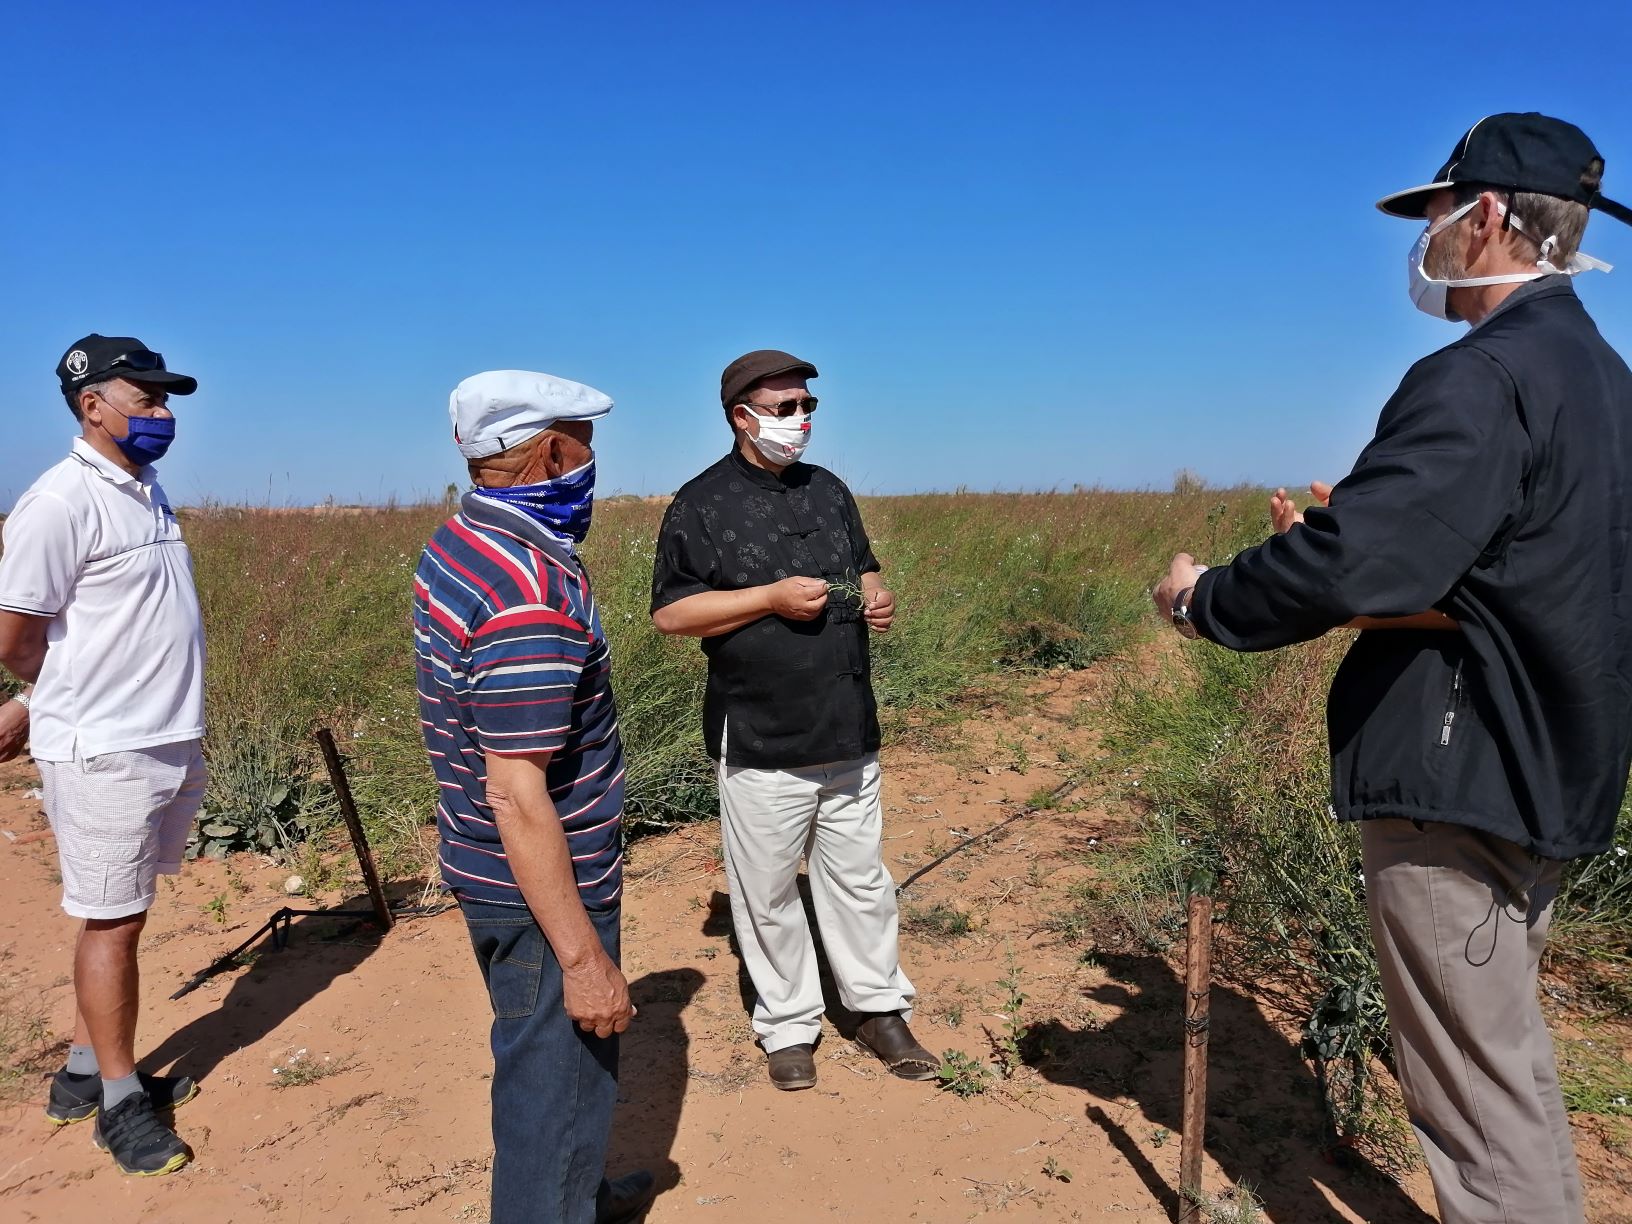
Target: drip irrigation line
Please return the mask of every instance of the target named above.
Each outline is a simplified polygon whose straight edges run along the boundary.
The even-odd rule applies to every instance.
[[[1029,805],[991,828],[967,838],[909,875],[896,889],[898,897],[918,880],[954,856],[978,842],[988,839],[1013,823],[1048,809]],[[1071,778],[1059,784],[1049,795],[1050,800],[1058,800],[1081,784],[1079,779]]]

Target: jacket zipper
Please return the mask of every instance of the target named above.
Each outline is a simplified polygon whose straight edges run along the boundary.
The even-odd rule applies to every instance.
[[[1455,717],[1460,700],[1460,693],[1462,681],[1463,665],[1459,661],[1453,674],[1450,692],[1439,738],[1439,743],[1442,748],[1448,746],[1451,739]]]

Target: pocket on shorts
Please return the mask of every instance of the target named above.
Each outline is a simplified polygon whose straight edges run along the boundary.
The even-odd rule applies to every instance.
[[[129,905],[145,897],[148,891],[144,875],[146,840],[139,838],[100,839],[81,836],[75,839],[71,852],[61,853],[66,899],[91,908]]]

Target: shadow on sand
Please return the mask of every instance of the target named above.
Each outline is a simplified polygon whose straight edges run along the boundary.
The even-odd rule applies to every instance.
[[[287,947],[275,952],[269,937],[254,945],[254,962],[237,976],[219,1006],[191,1021],[138,1061],[144,1070],[160,1071],[174,1064],[174,1074],[188,1075],[202,1082],[228,1055],[265,1038],[339,978],[353,971],[379,947],[382,935],[372,921],[313,914],[292,917]],[[371,903],[365,893],[334,908],[366,911]]]
[[[1433,1218],[1420,1209],[1393,1180],[1353,1151],[1345,1151],[1342,1167],[1321,1154],[1324,1114],[1315,1078],[1294,1044],[1263,1018],[1252,998],[1215,983],[1211,998],[1211,1061],[1206,1149],[1233,1184],[1249,1186],[1263,1203],[1265,1216],[1278,1224],[1325,1224],[1343,1219],[1330,1203],[1339,1201],[1367,1224],[1432,1224]],[[1038,1070],[1051,1082],[1091,1091],[1096,1097],[1128,1098],[1142,1115],[1142,1122],[1090,1102],[1085,1111],[1173,1217],[1179,1204],[1176,1189],[1182,1098],[1182,980],[1160,958],[1101,954],[1096,959],[1112,980],[1088,992],[1090,999],[1122,1009],[1116,1018],[1096,1029],[1073,1031],[1055,1021],[1033,1028]],[[1143,1138],[1161,1130],[1171,1134],[1169,1167],[1154,1167],[1132,1131],[1136,1125]]]
[[[864,1018],[845,1007],[840,998],[825,951],[807,877],[802,871],[796,880],[816,956],[826,1016],[840,1035],[847,1040],[851,1039]],[[757,993],[742,957],[730,915],[729,900],[726,894],[715,892],[712,897],[702,931],[704,935],[714,937],[729,936],[731,950],[737,964],[739,995],[745,1012],[751,1016],[757,999]]]
[[[619,1097],[608,1153],[607,1172],[613,1178],[635,1169],[646,1169],[655,1175],[659,1195],[676,1187],[682,1173],[672,1154],[689,1079],[689,1042],[681,1015],[705,983],[704,975],[692,967],[652,972],[630,983],[630,996],[640,1015],[621,1039]]]

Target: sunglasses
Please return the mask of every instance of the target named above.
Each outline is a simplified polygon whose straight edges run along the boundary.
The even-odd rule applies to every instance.
[[[819,400],[817,396],[810,396],[800,399],[788,399],[769,404],[757,404],[745,401],[744,405],[753,413],[760,414],[769,413],[779,417],[787,417],[799,411],[813,412],[818,408]]]
[[[122,354],[106,364],[105,369],[110,371],[114,369],[126,369],[137,372],[145,372],[166,371],[166,366],[162,354],[148,350]]]

